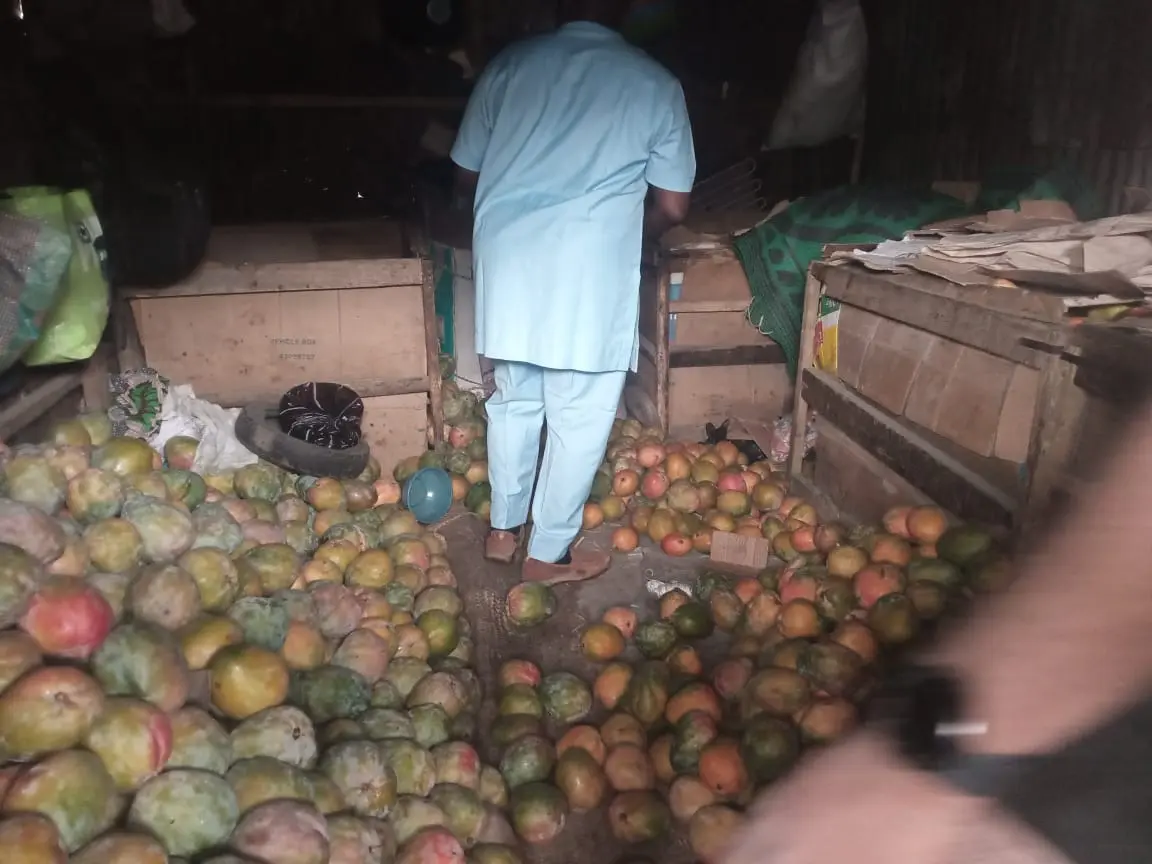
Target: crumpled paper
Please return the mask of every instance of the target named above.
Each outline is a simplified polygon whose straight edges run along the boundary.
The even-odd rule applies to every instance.
[[[235,424],[241,409],[237,408],[226,409],[216,404],[197,398],[191,385],[182,384],[171,386],[164,398],[161,411],[159,428],[153,442],[155,448],[161,451],[169,439],[179,436],[187,436],[199,440],[192,471],[202,474],[219,473],[240,468],[259,461],[258,457],[246,448],[234,435]]]
[[[686,582],[676,581],[666,581],[650,578],[646,580],[645,585],[647,592],[657,598],[661,598],[666,594],[678,590],[691,596],[694,591],[693,587]]]

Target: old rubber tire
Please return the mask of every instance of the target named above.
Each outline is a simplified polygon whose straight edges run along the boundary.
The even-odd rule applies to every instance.
[[[236,421],[235,433],[238,440],[259,457],[286,470],[305,475],[346,479],[359,476],[368,463],[369,447],[363,439],[353,447],[341,450],[324,448],[289,436],[280,429],[276,406],[266,403],[254,403],[244,407]]]

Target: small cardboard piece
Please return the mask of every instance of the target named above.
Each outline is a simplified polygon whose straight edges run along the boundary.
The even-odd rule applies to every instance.
[[[763,538],[740,535],[730,532],[715,531],[712,536],[712,543],[710,555],[710,561],[716,564],[758,572],[766,567],[772,554],[770,542]]]

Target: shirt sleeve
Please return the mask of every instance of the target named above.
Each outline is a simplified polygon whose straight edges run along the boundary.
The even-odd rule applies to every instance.
[[[687,193],[691,191],[696,174],[696,162],[691,128],[682,87],[676,81],[670,98],[667,102],[661,124],[661,130],[648,160],[645,177],[648,184],[671,192]]]
[[[495,113],[493,103],[493,80],[496,74],[496,63],[492,63],[480,76],[467,103],[463,118],[450,154],[453,162],[460,167],[468,171],[479,172],[490,139]]]

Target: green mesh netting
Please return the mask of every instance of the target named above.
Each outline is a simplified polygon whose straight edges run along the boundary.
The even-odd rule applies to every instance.
[[[796,375],[806,274],[811,262],[819,258],[826,243],[874,243],[902,237],[905,232],[925,224],[964,215],[968,208],[956,198],[929,190],[876,187],[841,187],[795,202],[784,211],[734,240],[734,248],[748,279],[752,296],[747,319],[781,346],[791,375]]]
[[[999,169],[982,183],[980,195],[972,208],[958,200],[925,187],[858,186],[837,188],[798,201],[776,216],[734,240],[735,252],[747,276],[753,298],[747,313],[749,321],[781,346],[791,375],[796,375],[802,319],[803,295],[809,265],[820,257],[824,244],[874,243],[901,238],[906,232],[929,223],[996,209],[1018,209],[1020,200],[1064,200],[1072,206],[1080,219],[1095,219],[1103,215],[1098,195],[1074,169],[1064,165],[1043,173],[1027,169]]]

